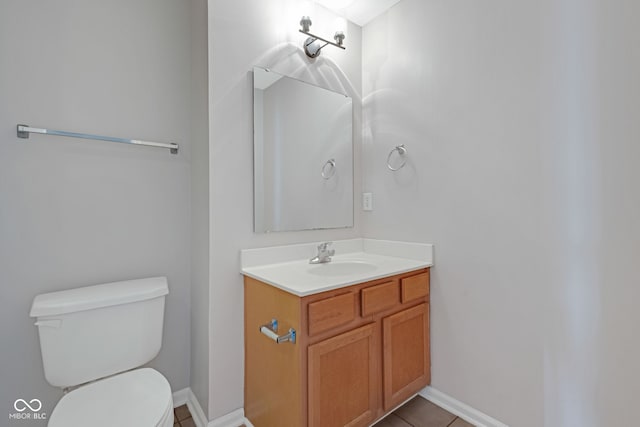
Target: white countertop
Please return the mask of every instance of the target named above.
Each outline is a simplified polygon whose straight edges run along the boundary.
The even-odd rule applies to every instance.
[[[315,255],[317,243],[245,250],[241,251],[242,265],[242,274],[272,285],[285,291],[301,297],[377,279],[433,266],[433,246],[426,244],[365,239],[353,239],[333,242],[336,254],[328,264],[309,264],[309,259]]]

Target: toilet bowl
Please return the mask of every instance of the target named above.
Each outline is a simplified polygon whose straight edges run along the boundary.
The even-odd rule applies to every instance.
[[[68,393],[59,401],[50,417],[48,427],[87,427],[139,426],[168,427],[173,426],[173,405],[171,389],[166,379],[158,372],[149,368],[143,368],[117,375],[85,385]]]
[[[139,367],[155,358],[161,348],[165,297],[169,292],[166,277],[154,278],[104,284],[39,295],[34,299],[30,315],[37,320],[45,377],[50,384],[70,391],[61,398],[49,418],[48,427],[171,427],[174,421],[172,394],[169,383],[161,373],[153,369]]]

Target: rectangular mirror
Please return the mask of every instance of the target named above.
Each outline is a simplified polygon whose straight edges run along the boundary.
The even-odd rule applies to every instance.
[[[264,69],[255,67],[254,72],[254,204],[255,232],[289,231],[313,229],[344,228],[353,226],[353,182],[352,99],[346,95],[319,87]]]

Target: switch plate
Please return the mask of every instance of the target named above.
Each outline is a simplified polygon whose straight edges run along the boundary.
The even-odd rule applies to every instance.
[[[371,211],[373,210],[373,206],[372,193],[363,193],[362,196],[362,206],[364,211]]]

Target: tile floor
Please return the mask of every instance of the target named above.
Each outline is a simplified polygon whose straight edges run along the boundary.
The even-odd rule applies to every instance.
[[[465,421],[419,396],[411,400],[375,425],[375,427],[473,427],[473,425]],[[186,404],[174,409],[175,416],[174,426],[185,427],[196,427]]]
[[[421,397],[417,396],[376,424],[375,427],[473,427],[473,425],[452,414]]]
[[[174,427],[178,426],[179,427],[196,427],[195,423],[186,404],[174,409]]]

